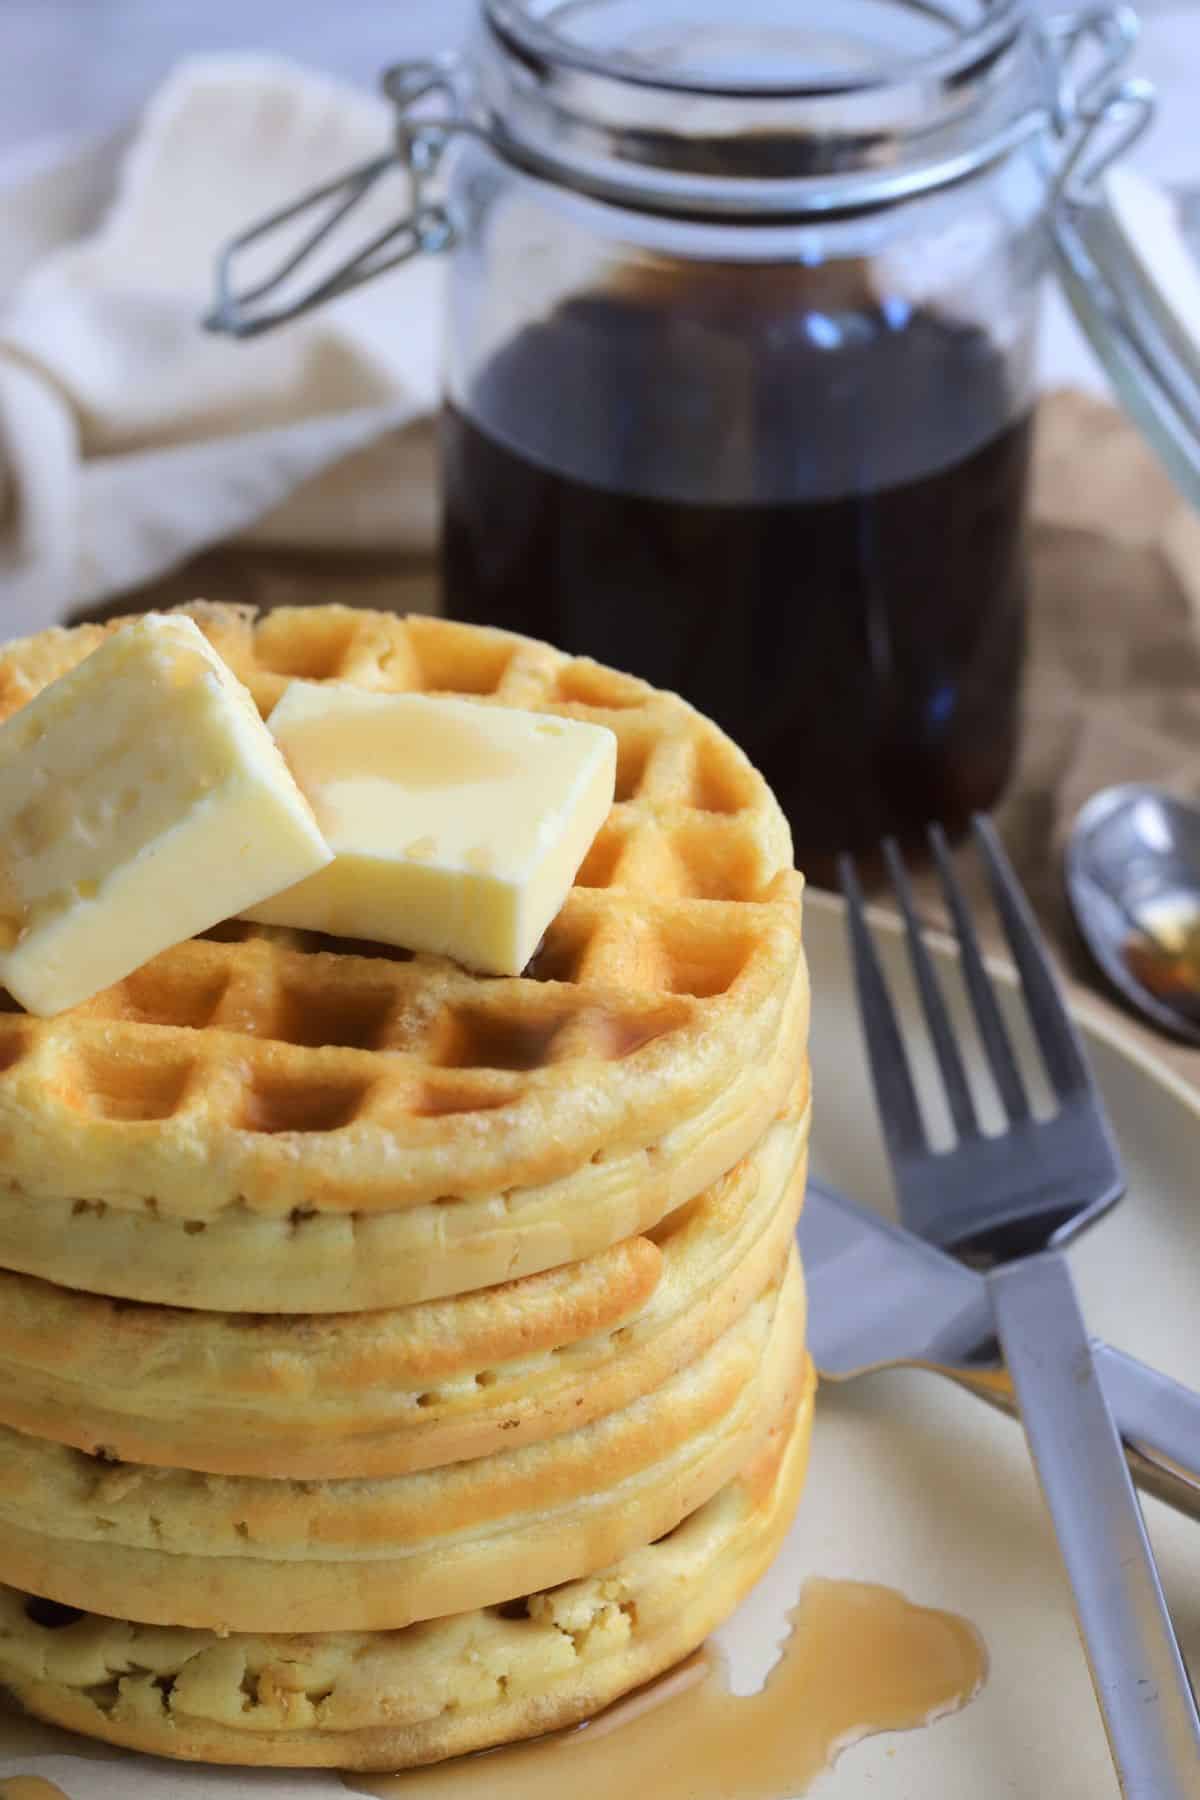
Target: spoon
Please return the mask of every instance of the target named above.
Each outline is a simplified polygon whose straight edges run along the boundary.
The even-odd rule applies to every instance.
[[[1127,784],[1100,791],[1081,809],[1064,855],[1067,894],[1082,937],[1102,972],[1133,1008],[1161,1029],[1186,1041],[1200,1045],[1200,807],[1148,784]]]

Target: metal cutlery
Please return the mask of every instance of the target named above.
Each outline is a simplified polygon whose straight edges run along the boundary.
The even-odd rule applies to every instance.
[[[956,1138],[950,1149],[935,1149],[925,1129],[902,1033],[868,923],[852,859],[843,859],[841,870],[861,1018],[902,1220],[920,1235],[984,1266],[994,1324],[1071,1584],[1091,1674],[1123,1791],[1139,1800],[1195,1800],[1200,1788],[1200,1721],[1111,1412],[1106,1402],[1062,1247],[1119,1201],[1125,1183],[1105,1113],[1025,899],[991,825],[977,818],[973,833],[1014,962],[1056,1108],[1049,1118],[1036,1117],[981,954],[975,926],[942,832],[934,827],[929,838],[959,946],[963,976],[989,1067],[1004,1109],[1005,1127],[993,1136],[982,1130],[955,1029],[920,929],[907,873],[895,843],[884,845],[885,861],[905,925],[909,958]]]
[[[951,1380],[1012,1417],[1018,1417],[1017,1398],[999,1353],[986,1279],[957,1260],[815,1178],[810,1178],[798,1235],[809,1298],[808,1346],[822,1379],[838,1383],[883,1368],[906,1366],[924,1369]],[[1186,1515],[1200,1520],[1200,1394],[1095,1339],[1091,1348],[1103,1391],[1124,1445],[1126,1458],[1136,1484]]]
[[[1192,1043],[1200,1043],[1200,806],[1144,782],[1102,789],[1084,805],[1072,829],[1063,860],[1066,891],[1080,933],[1095,961],[1115,990],[1156,1027]]]

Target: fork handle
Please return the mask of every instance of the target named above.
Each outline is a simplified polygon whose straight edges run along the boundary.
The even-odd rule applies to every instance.
[[[999,1267],[989,1277],[995,1322],[1044,1497],[1053,1519],[1074,1595],[1077,1617],[1122,1791],[1133,1800],[1195,1800],[1200,1791],[1200,1721],[1114,1421],[1103,1394],[1069,1270],[1061,1252],[1049,1251]]]

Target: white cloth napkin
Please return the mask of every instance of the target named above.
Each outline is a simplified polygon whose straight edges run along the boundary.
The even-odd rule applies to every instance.
[[[388,147],[391,118],[383,102],[273,58],[224,56],[181,63],[153,100],[119,165],[114,192],[97,229],[73,242],[107,152],[82,153],[0,192],[0,637],[38,629],[75,607],[151,579],[206,545],[231,538],[303,546],[430,548],[435,533],[429,414],[435,400],[441,273],[435,261],[420,259],[271,334],[240,343],[204,332],[216,249],[246,223]],[[402,213],[407,190],[400,176],[383,181],[345,229],[364,238]]]

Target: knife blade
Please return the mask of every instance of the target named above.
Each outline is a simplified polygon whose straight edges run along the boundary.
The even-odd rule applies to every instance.
[[[836,1382],[888,1367],[912,1366],[943,1375],[1015,1418],[1017,1410],[1012,1388],[999,1356],[986,1280],[947,1254],[814,1177],[810,1181],[797,1235],[809,1294],[809,1346],[820,1376]],[[1092,1344],[1103,1390],[1121,1435],[1136,1484],[1189,1516],[1200,1518],[1200,1394],[1098,1340]]]

